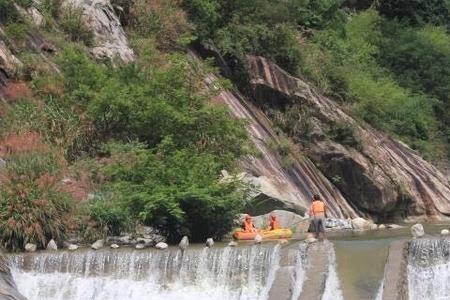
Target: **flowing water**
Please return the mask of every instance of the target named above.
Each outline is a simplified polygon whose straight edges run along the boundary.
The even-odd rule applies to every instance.
[[[30,255],[12,256],[13,274],[20,291],[31,300],[77,300],[84,299],[101,300],[124,299],[136,300],[159,299],[169,300],[198,299],[266,299],[279,259],[279,246],[273,245],[247,247],[202,249],[189,249],[183,254],[180,250],[158,251],[138,251],[134,250],[104,251],[57,252],[53,253],[47,252]]]
[[[450,299],[450,239],[419,239],[411,242],[409,250],[408,265],[408,291],[410,300],[420,300],[424,299],[431,300],[446,300]]]

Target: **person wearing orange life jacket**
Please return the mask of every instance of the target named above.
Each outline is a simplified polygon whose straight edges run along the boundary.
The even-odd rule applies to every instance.
[[[275,214],[271,214],[270,217],[269,221],[269,225],[268,230],[273,230],[280,229],[281,227],[279,223]]]
[[[314,226],[315,234],[316,238],[320,238],[320,234],[322,233],[322,239],[325,238],[325,219],[327,215],[325,204],[321,199],[319,195],[315,194],[313,197],[313,201],[310,207],[309,214],[312,219],[313,224]]]
[[[253,221],[251,216],[247,214],[244,219],[242,226],[242,230],[245,232],[254,233],[252,232],[257,232],[257,231],[254,225],[253,226]]]

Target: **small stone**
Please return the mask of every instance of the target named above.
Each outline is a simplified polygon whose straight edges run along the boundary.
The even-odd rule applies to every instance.
[[[257,234],[254,239],[255,243],[259,244],[260,243],[262,242],[262,238],[261,235]]]
[[[118,249],[120,246],[117,244],[112,244],[111,243],[110,248],[114,249]]]
[[[167,249],[168,248],[168,244],[163,242],[158,242],[160,243],[157,243],[155,247],[158,249],[163,250]]]
[[[183,250],[185,250],[189,245],[189,240],[187,236],[183,236],[183,237],[180,242],[179,244],[179,248]]]
[[[396,229],[403,228],[405,227],[400,225],[394,224],[387,224],[386,227],[390,229]]]
[[[103,239],[99,239],[101,240],[97,240],[95,243],[94,242],[91,246],[92,249],[97,250],[98,250],[104,247],[104,241]]]
[[[136,249],[141,250],[139,249],[144,249],[145,248],[145,244],[141,243],[140,243],[136,245],[135,248]]]
[[[206,247],[210,248],[214,246],[214,240],[212,238],[208,238],[206,241]]]
[[[74,251],[78,249],[79,247],[79,246],[75,244],[71,244],[68,246],[68,250],[70,251]]]
[[[305,242],[308,243],[313,243],[319,241],[314,237],[309,237],[305,239]]]
[[[442,229],[440,233],[441,235],[442,236],[448,236],[450,233],[450,231],[447,229],[443,229],[443,231]]]
[[[359,217],[357,218],[355,218],[351,221],[353,229],[357,231],[371,230],[373,228],[372,225],[373,223],[363,218]]]
[[[386,226],[384,224],[380,224],[378,227],[378,229],[386,229]]]
[[[374,230],[378,229],[378,226],[377,225],[372,223],[371,225],[370,223],[370,230]]]
[[[50,251],[56,251],[58,248],[56,243],[52,238],[47,245],[47,248],[46,249]]]
[[[424,231],[423,225],[419,223],[417,223],[411,227],[411,233],[414,239],[419,238],[423,236],[424,236],[425,232]]]
[[[31,243],[27,243],[25,246],[25,251],[28,252],[35,252],[37,249],[37,245]]]
[[[233,241],[230,241],[228,244],[229,247],[236,247],[238,245],[237,242]]]

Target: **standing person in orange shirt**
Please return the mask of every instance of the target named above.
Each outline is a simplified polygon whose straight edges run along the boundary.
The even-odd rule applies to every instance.
[[[319,195],[315,194],[313,197],[313,201],[310,207],[309,214],[312,219],[312,221],[314,225],[316,238],[320,239],[320,233],[322,233],[322,239],[326,238],[325,233],[325,219],[327,216],[325,204],[321,199]]]

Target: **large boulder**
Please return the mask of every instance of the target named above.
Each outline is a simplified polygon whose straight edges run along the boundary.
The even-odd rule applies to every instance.
[[[303,217],[299,215],[289,211],[279,210],[275,210],[263,215],[253,217],[253,220],[255,227],[262,229],[268,228],[270,215],[272,214],[276,215],[281,227],[285,228],[289,228],[296,232],[306,232],[309,222],[308,218]]]
[[[425,216],[444,220],[450,213],[450,184],[446,176],[405,144],[367,125],[357,121],[349,115],[335,102],[321,95],[306,82],[289,74],[272,62],[262,57],[248,56],[248,67],[254,100],[264,108],[282,111],[293,106],[305,108],[308,112],[308,120],[312,121],[311,127],[319,130],[314,129],[308,142],[299,135],[297,139],[307,154],[325,175],[332,180],[352,206],[371,215],[374,219],[378,217],[387,219]],[[340,140],[331,133],[342,127],[344,138]]]
[[[83,13],[83,20],[87,27],[92,29],[95,37],[95,45],[91,51],[94,56],[98,58],[108,58],[113,60],[117,58],[124,62],[130,62],[135,59],[135,55],[129,44],[127,37],[120,23],[119,18],[115,15],[114,10],[109,0],[64,0],[64,5],[77,7],[82,9]]]
[[[58,250],[58,247],[56,243],[52,238],[47,245],[46,249],[50,251],[54,251]]]
[[[0,300],[26,300],[26,298],[22,295],[19,292],[11,274],[9,266],[7,261],[5,257],[0,253]]]
[[[25,251],[28,252],[35,252],[37,249],[37,245],[36,245],[32,243],[27,243],[24,248],[25,248]]]
[[[359,218],[355,218],[351,221],[353,229],[357,231],[371,230],[377,228],[377,225],[370,221],[363,218],[357,217]],[[376,226],[373,226],[374,225]]]
[[[98,240],[91,245],[91,248],[94,250],[98,250],[104,247],[104,245],[105,241],[103,239],[99,239],[101,240]]]

